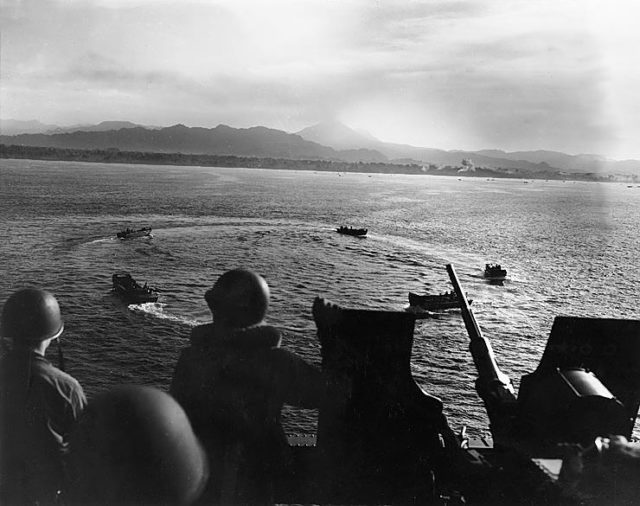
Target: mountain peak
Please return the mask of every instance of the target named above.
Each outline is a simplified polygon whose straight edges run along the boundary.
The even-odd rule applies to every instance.
[[[107,121],[103,121],[94,126],[94,130],[115,130],[123,128],[132,128],[144,126],[142,125],[136,124],[132,122],[128,121],[109,120]]]
[[[336,120],[328,120],[306,128],[296,133],[306,140],[316,142],[337,149],[346,149],[373,148],[379,141],[369,134],[360,132],[353,129]]]
[[[0,133],[4,135],[15,135],[24,133],[31,134],[43,133],[50,129],[59,128],[57,125],[45,124],[37,120],[24,120],[4,119],[0,119]]]

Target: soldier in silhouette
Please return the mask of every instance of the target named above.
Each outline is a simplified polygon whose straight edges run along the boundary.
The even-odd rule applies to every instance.
[[[59,306],[55,297],[50,292],[28,287],[12,294],[3,306],[0,330],[2,338],[10,341],[11,349],[0,361],[0,504],[54,504],[64,481],[62,460],[68,449],[68,434],[85,406],[86,398],[80,385],[74,378],[51,364],[44,356],[51,343],[61,335],[64,329]]]
[[[212,481],[203,499],[223,504],[234,503],[273,503],[275,483],[284,475],[290,458],[286,437],[280,422],[281,410],[285,403],[306,408],[318,408],[324,391],[324,381],[320,370],[293,353],[280,347],[281,334],[276,328],[264,324],[270,297],[269,287],[262,277],[249,270],[235,269],[223,274],[204,296],[213,316],[213,323],[193,328],[190,346],[183,350],[176,366],[170,392],[183,407],[209,454],[213,475],[220,479]]]
[[[69,481],[64,503],[70,505],[191,505],[202,492],[209,476],[208,462],[204,450],[194,434],[185,413],[174,399],[166,393],[151,387],[133,386],[119,386],[93,397],[70,436],[71,451],[68,459]]]

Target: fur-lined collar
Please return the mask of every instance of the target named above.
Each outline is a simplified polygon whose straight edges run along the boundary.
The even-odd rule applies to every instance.
[[[272,348],[280,346],[281,338],[280,331],[274,327],[265,325],[258,325],[242,329],[238,329],[230,333],[223,333],[217,332],[213,324],[205,324],[193,328],[191,335],[191,342],[193,346],[210,348],[215,347],[250,348]]]

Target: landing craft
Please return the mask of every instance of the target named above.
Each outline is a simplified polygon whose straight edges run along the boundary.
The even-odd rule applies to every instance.
[[[128,272],[117,272],[112,275],[113,290],[122,300],[128,304],[137,304],[155,302],[158,300],[158,294],[156,289],[148,287],[146,283],[142,286],[138,284]]]
[[[143,227],[143,228],[136,230],[128,228],[122,231],[117,233],[117,237],[121,239],[126,239],[142,237],[151,237],[152,227]]]
[[[439,294],[423,295],[416,294],[410,291],[408,295],[409,306],[421,308],[425,310],[438,310],[455,309],[459,308],[460,304],[459,300],[455,292],[448,292]],[[473,300],[469,300],[469,304],[471,304]]]
[[[505,281],[507,274],[507,270],[503,268],[500,264],[485,264],[484,276],[491,281]]]
[[[336,229],[336,231],[340,234],[356,236],[364,236],[368,233],[368,229],[360,228],[354,228],[350,226],[349,227],[345,226],[341,226]]]

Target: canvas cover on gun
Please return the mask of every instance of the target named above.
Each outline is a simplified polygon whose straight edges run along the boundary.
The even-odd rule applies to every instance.
[[[628,430],[625,436],[630,437],[640,404],[640,320],[569,317],[560,316],[555,318],[546,347],[536,372],[543,372],[549,369],[565,369],[581,367],[593,372],[625,407],[629,418]]]

